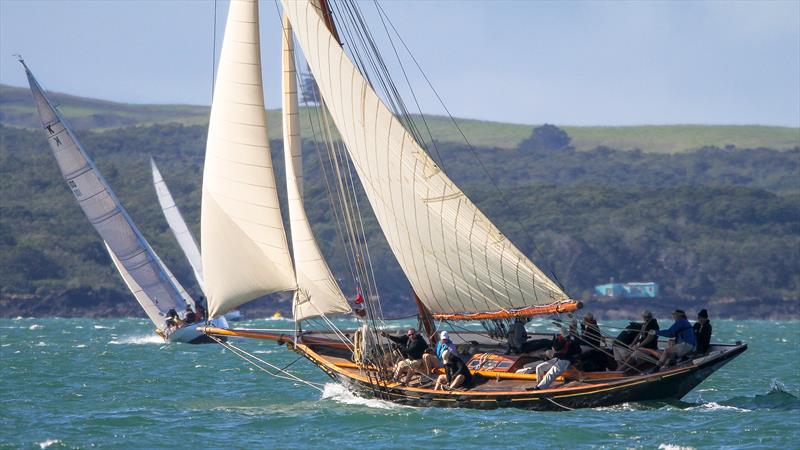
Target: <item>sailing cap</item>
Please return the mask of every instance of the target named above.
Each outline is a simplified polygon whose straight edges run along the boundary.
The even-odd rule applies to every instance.
[[[449,340],[449,335],[448,331],[442,331],[440,334],[440,340]]]
[[[651,311],[647,310],[645,310],[642,315],[643,318],[651,318],[653,317]]]
[[[683,317],[687,316],[686,315],[685,311],[684,311],[680,309],[675,309],[677,310],[673,311],[673,314],[676,315]]]
[[[698,317],[704,318],[708,318],[708,313],[706,309],[701,309],[698,314]]]

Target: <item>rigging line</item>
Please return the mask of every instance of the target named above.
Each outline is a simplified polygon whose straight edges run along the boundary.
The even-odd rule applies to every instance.
[[[569,334],[578,340],[578,344],[584,344],[590,347],[603,353],[604,354],[613,358],[613,350],[610,351],[604,348],[597,346],[578,336],[569,329]],[[644,373],[634,366],[622,360],[622,363],[640,374]],[[642,355],[644,360],[653,363],[657,363],[659,362],[648,355]],[[553,319],[553,324],[559,324],[563,327],[564,321],[559,318]],[[635,351],[635,350],[628,346],[624,344],[622,346],[626,347],[628,350]],[[599,335],[604,338],[609,337],[601,334]]]
[[[211,98],[213,103],[214,92],[215,88],[216,68],[216,47],[217,15],[217,0],[213,0],[213,22],[212,39],[213,43],[212,48],[212,69],[211,92]]]
[[[408,53],[414,63],[442,106],[445,110],[449,118],[456,128],[464,140],[476,160],[494,188],[498,192],[505,207],[514,212],[505,194],[491,176],[483,161],[479,157],[477,151],[468,139],[439,94],[415,57],[388,16],[386,16],[387,21]],[[527,229],[522,224],[517,214],[514,214],[514,220],[525,234],[527,238],[540,258],[544,259],[544,256],[538,247]],[[552,269],[550,272],[558,286],[566,293],[566,289]],[[378,9],[383,10],[379,3],[376,2]]]
[[[552,399],[548,397],[541,397],[559,407],[569,411],[574,411],[574,409],[563,405],[558,403]]]
[[[322,392],[324,390],[320,387],[325,385],[321,383],[316,383],[304,380],[295,375],[276,366],[242,349],[235,346],[229,342],[223,341],[215,336],[210,334],[206,334],[219,344],[241,358],[260,370],[274,377],[299,382],[307,385]],[[285,375],[283,376],[271,372],[253,361],[253,360],[257,361]]]

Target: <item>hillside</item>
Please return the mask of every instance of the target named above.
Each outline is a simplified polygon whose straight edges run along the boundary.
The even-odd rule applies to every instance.
[[[664,305],[705,305],[715,310],[715,316],[740,316],[756,310],[763,317],[800,317],[800,180],[800,147],[791,150],[712,148],[669,155],[598,148],[587,152],[569,148],[504,150],[493,147],[477,147],[475,151],[504,194],[498,193],[464,145],[449,144],[440,147],[445,169],[486,214],[537,264],[556,273],[571,295],[589,300],[592,286],[613,279],[632,281],[652,280],[660,283]],[[0,311],[16,315],[79,314],[111,315],[137,313],[134,302],[111,264],[99,239],[68,192],[41,131],[0,126]],[[205,127],[168,124],[117,128],[113,133],[81,130],[78,135],[147,238],[186,287],[197,292],[189,269],[163,219],[151,184],[148,159],[153,154],[189,223],[198,232]],[[304,151],[307,209],[316,234],[337,278],[350,279],[320,172],[319,157],[312,142],[305,142]],[[411,312],[408,284],[388,248],[372,216],[366,213],[365,225],[385,312],[393,317]],[[270,142],[280,186],[283,166],[281,141]],[[345,280],[342,287],[349,296],[353,290]]]
[[[787,149],[800,145],[800,128],[747,125],[726,126],[712,125],[649,125],[620,127],[600,126],[579,127],[575,126],[562,127],[572,138],[572,145],[579,151],[591,150],[599,146],[623,150],[639,149],[647,153],[676,153],[711,146],[722,147]],[[186,125],[207,125],[208,108],[204,106],[182,105],[143,105],[116,103],[56,93],[51,94],[61,106],[62,111],[77,129],[106,130],[125,126],[176,123]],[[529,136],[533,125],[503,123],[465,119],[456,119],[471,143],[478,147],[516,148],[521,141]],[[0,122],[8,126],[35,128],[38,123],[28,89],[0,84]],[[463,139],[448,117],[426,116],[426,121],[436,139],[443,142],[463,143]],[[268,116],[271,139],[280,139],[280,110],[268,110]],[[304,137],[312,135],[307,116],[308,110],[301,110]]]

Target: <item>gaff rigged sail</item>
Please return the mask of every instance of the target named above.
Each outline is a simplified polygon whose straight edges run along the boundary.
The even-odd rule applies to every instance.
[[[350,60],[324,22],[317,9],[308,1],[283,0],[283,6],[327,106],[355,167],[376,217],[397,260],[422,302],[435,314],[454,314],[522,310],[533,305],[550,305],[569,300],[567,295],[506,238],[448,177],[404,128]]]

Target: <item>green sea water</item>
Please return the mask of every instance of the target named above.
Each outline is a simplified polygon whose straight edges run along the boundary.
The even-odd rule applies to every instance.
[[[293,363],[288,369],[303,379],[324,384],[322,393],[300,383],[274,378],[252,367],[218,345],[165,344],[152,333],[152,325],[145,319],[23,319],[0,319],[0,448],[293,448],[508,448],[531,447],[564,448],[659,448],[663,449],[714,448],[800,448],[800,322],[714,321],[714,342],[746,341],[751,349],[713,375],[680,401],[620,405],[615,407],[558,412],[535,412],[512,409],[488,411],[402,407],[381,401],[358,398],[331,382],[313,365],[269,341],[243,341],[236,344],[279,367]],[[241,326],[291,328],[291,321],[250,321]]]

